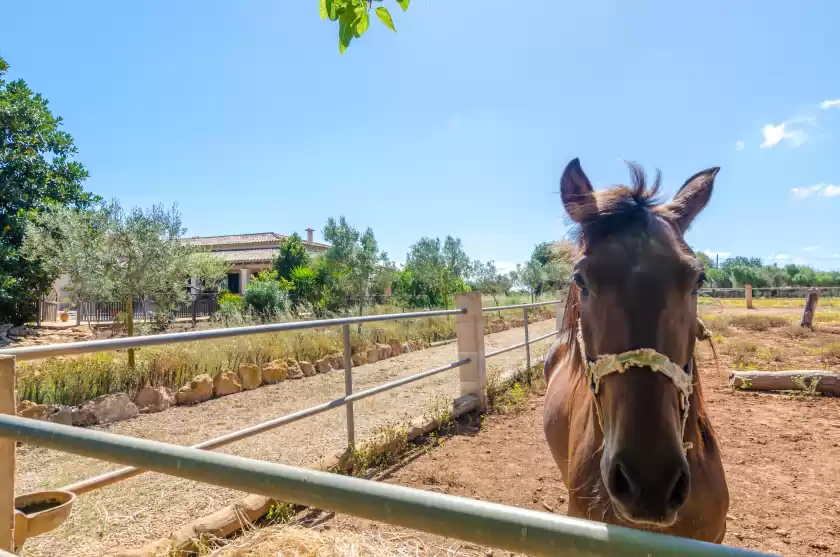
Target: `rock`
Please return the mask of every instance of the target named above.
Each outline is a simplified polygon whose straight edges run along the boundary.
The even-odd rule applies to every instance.
[[[298,361],[298,365],[304,377],[310,377],[316,375],[316,370],[314,366],[310,362],[306,361]]]
[[[344,358],[343,354],[337,354],[330,355],[330,363],[332,368],[336,370],[344,370]]]
[[[105,424],[135,417],[139,414],[138,408],[131,400],[126,393],[115,393],[101,396],[84,403],[80,409],[81,411],[88,410],[94,417],[97,424]]]
[[[90,409],[82,407],[80,408],[71,409],[71,424],[74,426],[79,426],[83,427],[97,424],[95,417]]]
[[[363,365],[367,362],[367,358],[365,354],[353,354],[351,360],[352,358],[352,364],[355,368]]]
[[[171,391],[165,387],[158,387],[146,386],[140,390],[135,398],[134,402],[140,413],[155,413],[163,411],[169,408],[175,404],[175,400]]]
[[[245,390],[250,390],[259,387],[262,383],[262,376],[261,369],[255,364],[240,364],[238,368],[238,374],[241,381],[242,388]]]
[[[379,349],[375,346],[367,350],[366,359],[368,363],[376,363],[379,359]]]
[[[20,417],[41,420],[45,420],[57,410],[53,405],[39,404],[26,400],[18,404],[16,410],[16,414]]]
[[[409,353],[412,351],[411,346],[409,342],[406,342],[402,344],[401,351],[403,354]]]
[[[214,395],[218,397],[241,392],[243,390],[243,386],[238,375],[231,371],[225,371],[217,374],[213,381]]]
[[[296,361],[292,360],[290,365],[287,360],[287,372],[286,379],[300,379],[304,377],[304,374],[301,368]]]
[[[318,373],[330,373],[333,369],[330,360],[331,359],[327,357],[316,361],[315,366]]]
[[[208,374],[200,374],[192,379],[190,383],[180,388],[175,395],[176,404],[181,405],[188,405],[206,401],[213,397],[213,380]]]
[[[55,412],[49,416],[48,415],[47,421],[63,425],[73,425],[73,413],[71,408],[63,407],[65,408],[60,408]]]
[[[391,357],[394,357],[402,353],[402,343],[398,339],[392,338],[387,341],[387,343],[391,349]]]
[[[275,360],[264,365],[262,369],[262,382],[265,384],[272,384],[280,382],[286,379],[288,367],[286,363],[280,360]]]
[[[390,358],[392,354],[392,350],[390,344],[377,344],[377,348],[379,353],[378,356],[379,360],[382,360]]]
[[[0,336],[5,336],[9,330],[13,328],[12,324],[6,323],[8,324],[0,324]]]

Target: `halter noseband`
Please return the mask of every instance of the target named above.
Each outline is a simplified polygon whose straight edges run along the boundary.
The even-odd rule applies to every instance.
[[[577,340],[588,383],[594,397],[596,412],[602,432],[604,431],[603,416],[598,396],[601,379],[613,373],[624,373],[629,367],[648,367],[654,372],[662,373],[673,382],[680,394],[680,407],[682,412],[681,439],[684,441],[685,429],[689,414],[690,396],[693,390],[693,365],[691,361],[684,369],[673,362],[666,356],[650,348],[638,349],[616,354],[610,354],[602,355],[593,360],[588,357],[583,339],[580,319],[578,319]],[[708,338],[708,331],[702,321],[698,318],[698,326],[697,337],[701,339]],[[687,452],[694,445],[690,442],[683,442],[683,450]]]

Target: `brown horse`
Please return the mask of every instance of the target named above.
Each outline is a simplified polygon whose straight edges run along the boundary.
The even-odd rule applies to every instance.
[[[648,189],[642,169],[630,164],[633,184],[595,193],[576,158],[566,167],[561,182],[561,195],[566,211],[578,227],[578,255],[560,337],[550,349],[544,366],[547,383],[543,430],[569,493],[568,515],[718,543],[724,538],[729,497],[717,439],[706,414],[694,350],[701,326],[696,316],[696,295],[704,279],[702,267],[682,237],[686,230],[711,197],[717,167],[692,175],[669,204],[656,201],[661,176]]]

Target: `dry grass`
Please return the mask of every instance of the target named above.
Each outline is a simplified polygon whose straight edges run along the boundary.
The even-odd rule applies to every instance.
[[[822,363],[829,365],[836,365],[840,364],[840,343],[833,343],[820,350],[819,359]]]
[[[728,317],[728,321],[729,325],[752,332],[759,332],[768,330],[772,328],[788,326],[791,319],[784,316],[770,315],[734,315]]]
[[[167,345],[136,350],[137,362],[135,369],[128,368],[126,352],[110,352],[66,358],[56,358],[18,365],[18,400],[65,405],[76,405],[101,395],[117,392],[125,392],[132,396],[145,385],[160,386],[176,389],[188,382],[193,376],[204,373],[213,377],[222,371],[234,370],[242,363],[262,364],[277,359],[292,359],[311,362],[343,351],[342,331],[338,326],[297,332],[264,334],[216,341]],[[385,322],[351,329],[351,345],[354,353],[365,351],[374,344],[396,339],[400,341],[421,340],[428,343],[455,338],[455,319],[452,315]],[[521,310],[507,310],[486,315],[488,320],[503,321],[509,325],[522,318]],[[531,308],[529,313],[535,318],[553,318],[553,307]],[[401,312],[399,308],[380,306],[377,311],[383,313]]]
[[[287,525],[267,528],[251,532],[223,548],[208,554],[214,557],[358,557],[413,557],[436,554],[420,536],[395,535],[387,537],[382,533],[324,530],[320,531],[295,525]]]

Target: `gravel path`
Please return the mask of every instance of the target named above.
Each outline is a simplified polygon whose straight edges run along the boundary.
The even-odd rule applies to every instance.
[[[21,554],[29,557],[50,555],[75,556],[106,555],[120,548],[136,548],[168,534],[187,522],[215,511],[243,493],[153,473],[148,473],[79,497],[69,520],[58,530],[29,540]],[[100,428],[105,431],[185,445],[191,444],[339,397],[343,395],[343,372],[337,372],[296,381],[289,381],[217,399],[192,407],[177,407],[162,413],[146,415]],[[219,449],[227,453],[295,465],[306,465],[342,449],[346,445],[345,412],[342,407]],[[421,415],[436,405],[448,403],[458,391],[458,370],[450,371],[361,401],[355,404],[356,436],[360,441],[368,438],[381,427]],[[17,493],[57,487],[117,468],[107,463],[31,446],[23,446],[18,451]],[[457,346],[453,343],[354,368],[354,390],[361,390],[451,362],[457,358]],[[518,328],[486,336],[485,343],[487,351],[522,342],[524,329]],[[524,364],[524,350],[516,350],[488,359],[488,369],[513,367]],[[532,324],[531,335],[538,336],[550,332],[554,326],[554,319]],[[543,353],[552,339],[537,343],[535,353]]]

